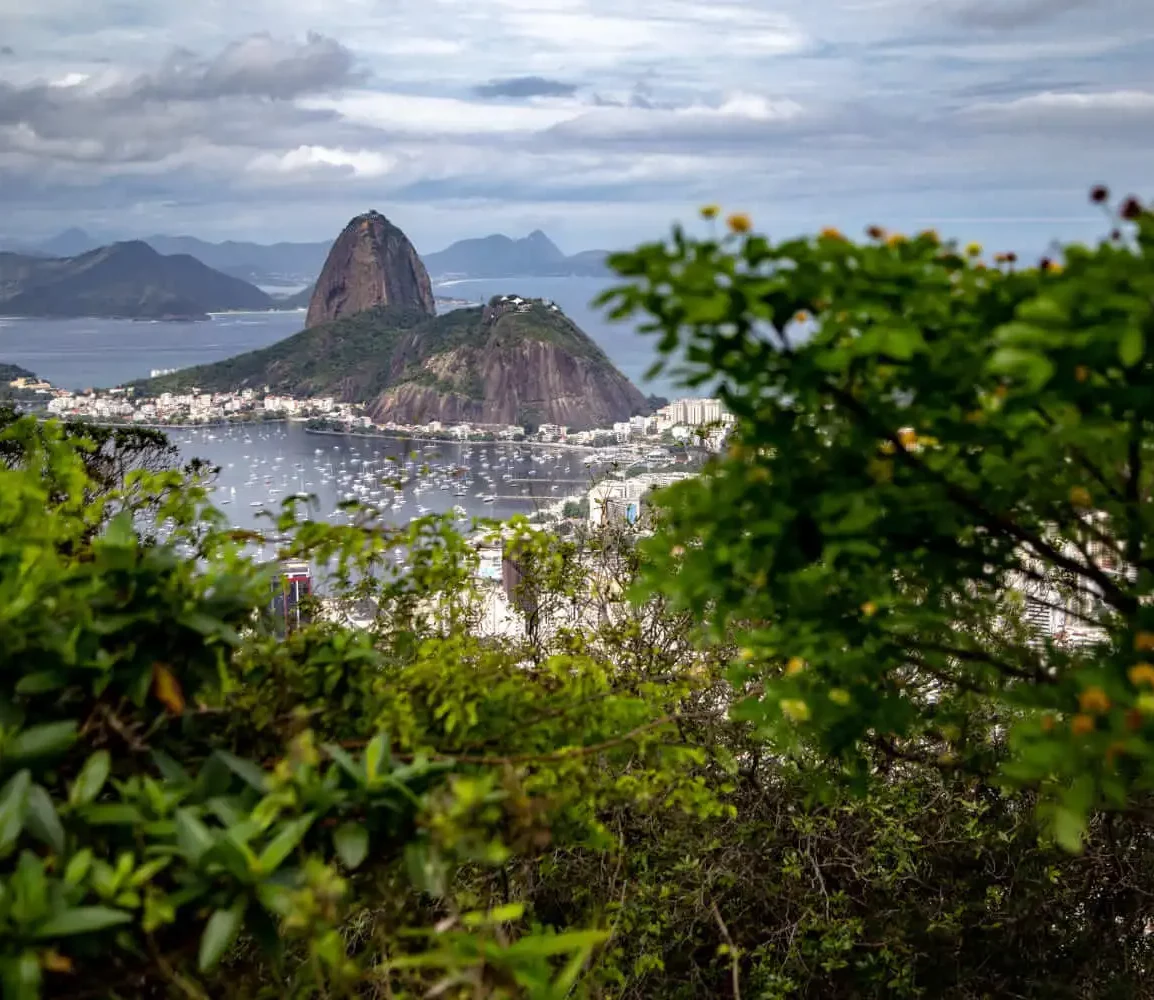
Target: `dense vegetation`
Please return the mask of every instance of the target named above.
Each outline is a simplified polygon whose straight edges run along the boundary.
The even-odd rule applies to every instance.
[[[0,442],[0,966],[4,996],[699,998],[1137,997],[1148,994],[1154,681],[1150,562],[1149,334],[1154,334],[1154,218],[1128,201],[1116,236],[1038,266],[879,231],[857,244],[835,232],[774,246],[734,215],[728,235],[649,245],[614,262],[635,283],[612,295],[621,313],[648,309],[666,355],[685,365],[689,379],[717,379],[737,421],[730,449],[693,480],[661,493],[650,536],[574,531],[562,540],[518,522],[499,529],[515,585],[512,629],[494,629],[474,544],[436,518],[385,529],[367,513],[347,527],[308,521],[290,500],[280,521],[285,554],[331,567],[331,602],[283,639],[263,614],[271,580],[208,504],[202,468],[174,470],[161,438],[83,439],[86,430],[6,416]],[[1041,604],[1067,609],[1071,635],[1042,636],[1029,625]],[[354,609],[370,626],[341,624]]]
[[[391,357],[406,335],[427,317],[417,310],[380,307],[302,331],[273,345],[210,364],[194,367],[138,383],[138,388],[150,394],[185,391],[193,387],[212,392],[252,388],[262,392],[266,384],[272,392],[302,395],[333,394],[356,402],[367,399],[388,385]]]
[[[7,386],[10,382],[21,378],[32,379],[36,378],[35,374],[29,370],[17,365],[4,363],[0,363],[0,385]]]

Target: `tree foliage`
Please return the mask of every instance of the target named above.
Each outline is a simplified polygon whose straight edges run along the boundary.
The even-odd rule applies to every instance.
[[[1054,833],[1075,850],[1091,810],[1141,804],[1154,780],[1154,608],[1151,604],[1154,395],[1150,391],[1154,329],[1154,216],[1129,199],[1111,236],[1096,246],[1066,246],[1061,259],[1022,267],[1011,253],[987,261],[977,245],[961,249],[927,232],[910,238],[876,229],[860,244],[835,231],[773,245],[737,215],[724,239],[675,238],[615,259],[619,271],[640,281],[610,293],[620,316],[645,311],[666,355],[682,352],[689,384],[715,383],[738,422],[728,454],[670,495],[670,527],[652,547],[652,580],[685,607],[708,608],[713,629],[742,621],[744,655],[730,676],[742,699],[734,709],[778,744],[816,750],[864,776],[875,755],[966,771],[1041,790]],[[1062,632],[1027,629],[1023,612],[1061,616]]]

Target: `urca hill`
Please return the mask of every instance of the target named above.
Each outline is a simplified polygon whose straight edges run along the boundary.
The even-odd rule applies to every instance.
[[[432,316],[427,273],[415,254],[397,253],[399,232],[376,213],[355,218],[334,247],[318,290],[340,288],[340,318],[322,322],[270,347],[140,384],[149,394],[198,387],[206,392],[250,388],[300,396],[331,395],[344,401],[366,403],[377,422],[424,423],[430,421],[514,424],[561,423],[575,429],[601,427],[650,410],[644,395],[614,366],[601,349],[556,306],[544,301],[499,295],[485,305]],[[350,229],[356,234],[357,252],[348,253]],[[388,224],[390,239],[383,241],[375,236]],[[389,274],[390,267],[403,268],[402,274]]]

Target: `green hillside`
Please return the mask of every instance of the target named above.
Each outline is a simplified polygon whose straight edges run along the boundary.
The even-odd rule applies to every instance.
[[[417,311],[394,307],[380,307],[300,332],[273,345],[219,362],[136,383],[139,391],[149,394],[185,391],[194,387],[211,392],[268,387],[271,392],[298,395],[333,395],[348,401],[368,401],[386,390],[410,382],[442,388],[475,386],[478,374],[470,369],[476,350],[486,346],[511,347],[521,340],[547,341],[562,347],[569,353],[612,369],[612,363],[600,348],[561,312],[538,304],[524,312],[510,311],[496,315],[484,307],[458,309],[432,318]],[[451,379],[437,378],[422,364],[428,360],[455,351]]]
[[[36,378],[37,376],[29,370],[17,365],[6,363],[0,363],[0,387],[6,387],[12,381],[21,378]]]
[[[268,386],[271,392],[298,395],[335,394],[348,399],[367,398],[386,387],[392,354],[404,336],[427,317],[415,310],[387,307],[379,307],[330,323],[308,329],[270,346],[220,361],[137,383],[138,390],[150,394],[185,391],[193,387],[208,391],[225,391]]]

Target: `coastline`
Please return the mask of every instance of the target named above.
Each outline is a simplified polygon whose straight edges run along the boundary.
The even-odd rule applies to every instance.
[[[201,422],[188,424],[152,423],[129,421],[117,421],[97,420],[82,416],[54,415],[52,419],[69,420],[107,427],[140,427],[161,430],[191,430],[241,426],[260,426],[286,423],[290,422],[290,418],[280,418],[271,420],[249,421],[229,421]]]
[[[490,441],[473,441],[400,432],[383,432],[345,431],[304,427],[305,432],[312,434],[374,438],[381,438],[397,440],[416,440],[447,444],[503,444],[519,447],[544,448],[554,448],[588,452],[596,452],[600,450],[591,446],[571,444],[560,442],[541,442],[494,440]]]

